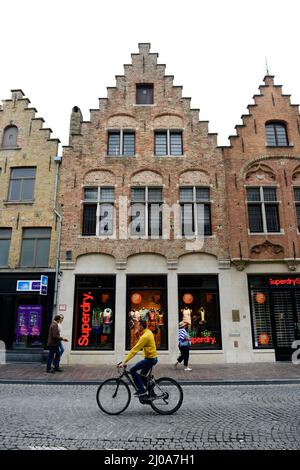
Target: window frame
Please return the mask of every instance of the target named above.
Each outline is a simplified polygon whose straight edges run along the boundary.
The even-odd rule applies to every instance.
[[[112,157],[134,157],[136,153],[136,133],[134,129],[108,129],[107,134],[107,156]],[[133,147],[134,145],[134,150],[132,154],[130,154],[124,153],[124,135],[128,134],[132,134],[134,138]],[[110,153],[110,136],[114,134],[119,135],[119,151],[117,154],[113,153]]]
[[[139,204],[144,205],[145,209],[144,210],[144,219],[145,233],[141,234],[132,233],[132,225],[130,231],[130,236],[133,238],[146,238],[150,237],[152,239],[161,239],[163,235],[163,212],[161,209],[159,212],[159,234],[155,235],[151,234],[151,223],[150,219],[151,215],[151,206],[149,211],[149,206],[154,205],[159,205],[159,206],[163,205],[163,197],[164,199],[163,190],[163,186],[130,186],[130,208],[135,204]],[[153,201],[149,200],[149,189],[160,189],[161,191],[162,197],[160,201]],[[144,189],[144,201],[133,201],[132,194],[132,189]],[[134,215],[130,214],[130,223],[132,223]]]
[[[246,186],[246,198],[248,217],[248,226],[249,234],[253,235],[258,234],[278,234],[282,233],[281,231],[279,211],[279,205],[280,201],[278,201],[277,196],[277,186]],[[260,206],[260,210],[262,225],[262,231],[252,231],[250,226],[249,209],[250,205]],[[277,217],[278,227],[278,231],[269,231],[268,228],[267,215],[266,210],[266,206],[276,206]],[[260,200],[254,201],[248,201],[248,189],[259,189]],[[271,189],[275,190],[276,200],[272,201],[265,200],[264,195],[264,189]]]
[[[276,121],[268,121],[265,123],[266,139],[266,146],[269,147],[290,147],[288,135],[287,124],[283,121],[278,121],[274,120]],[[278,129],[280,128],[284,129],[285,133],[286,144],[280,144],[279,142]],[[273,130],[273,134],[272,139],[274,136],[275,143],[270,143],[268,137],[268,128],[271,128],[271,126]]]
[[[1,144],[1,148],[6,149],[13,149],[18,148],[18,138],[19,130],[17,126],[12,124],[13,125],[10,125],[6,126],[3,132],[3,135]],[[13,128],[16,129],[15,141],[13,145],[5,145],[5,142],[6,134],[8,134],[9,130]]]
[[[35,185],[37,173],[37,167],[11,167],[11,172],[9,182],[8,195],[7,202],[17,203],[30,202],[34,202],[35,198],[34,200]],[[32,194],[32,198],[30,199],[26,199],[22,198],[23,194],[24,179],[28,181],[31,180],[33,181]],[[24,170],[29,169],[34,170],[34,177],[31,176],[29,177],[24,176],[20,177],[14,177],[12,173],[16,170]],[[11,199],[11,195],[13,187],[13,182],[16,181],[20,181],[19,197],[21,197],[18,199]]]
[[[297,233],[300,234],[300,187],[298,186],[293,186],[294,199],[295,207],[295,212],[297,224]],[[299,199],[297,199],[296,194],[297,189],[299,192]],[[298,207],[299,209],[299,216],[298,213]]]
[[[50,253],[51,243],[52,228],[50,227],[23,227],[22,232],[22,242],[20,254],[20,266],[23,267],[49,267],[49,257]],[[38,249],[38,241],[43,239],[49,241],[48,250],[47,264],[43,265],[37,263]],[[24,264],[22,263],[23,251],[23,246],[24,240],[34,240],[34,247],[32,257],[33,263],[31,264]],[[40,229],[45,229],[49,230],[47,236],[26,236],[25,238],[25,231],[28,230],[37,230]]]
[[[154,132],[154,155],[157,157],[181,157],[184,155],[183,140],[183,130],[181,129],[173,129],[168,128],[170,129],[155,129]],[[173,134],[180,134],[181,140],[181,153],[179,154],[172,154],[171,151],[171,135]],[[166,153],[164,154],[157,154],[157,152],[156,147],[157,149],[156,136],[159,134],[166,134]]]
[[[12,228],[10,227],[0,227],[0,244],[1,246],[1,241],[8,241],[8,244],[6,256],[6,264],[0,264],[1,269],[2,268],[7,267],[10,265],[8,264],[9,258],[10,248],[12,233]],[[7,231],[9,233],[9,237],[1,234],[5,232],[3,231]]]
[[[136,97],[135,104],[139,106],[150,106],[154,104],[154,83],[136,83]],[[152,93],[151,99],[152,97],[152,102],[150,103],[144,103],[138,102],[138,99],[140,96],[139,90],[146,89],[146,88],[151,89]]]
[[[205,222],[204,225],[204,230],[203,237],[209,237],[213,235],[212,228],[212,218],[211,203],[212,205],[210,186],[179,186],[179,196],[180,214],[180,218],[181,236],[186,237],[195,237],[199,236],[198,221],[198,205],[204,205],[204,212],[207,206],[209,210],[209,229],[210,227],[209,233],[205,233]],[[188,235],[184,233],[184,227],[183,208],[185,204],[192,204],[192,228],[193,234]],[[192,201],[182,201],[180,195],[181,189],[193,189]],[[208,189],[209,200],[203,200],[197,199],[197,189]]]
[[[81,237],[111,238],[115,236],[115,186],[109,185],[105,185],[101,186],[83,186],[83,198],[82,203],[83,207],[82,220],[82,224]],[[85,206],[89,206],[96,205],[96,227],[95,234],[83,234],[84,222],[84,212]],[[111,222],[112,224],[112,228],[111,233],[101,233],[101,206],[106,205],[112,205],[112,218]],[[102,189],[113,189],[113,202],[107,198],[108,200],[102,199],[101,192]],[[97,189],[97,198],[93,199],[85,199],[85,189]]]

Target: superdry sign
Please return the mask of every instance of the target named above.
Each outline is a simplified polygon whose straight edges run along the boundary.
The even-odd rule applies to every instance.
[[[269,285],[272,286],[296,286],[300,285],[300,278],[298,277],[296,278],[285,278],[277,279],[269,278]]]
[[[83,293],[83,299],[80,308],[81,325],[80,328],[80,335],[77,341],[78,346],[89,346],[89,339],[91,328],[91,312],[92,308],[91,303],[94,299],[93,295],[91,295],[91,291],[87,293]]]

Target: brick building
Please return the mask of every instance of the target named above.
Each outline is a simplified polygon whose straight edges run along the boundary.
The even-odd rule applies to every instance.
[[[4,100],[0,112],[0,339],[5,342],[8,353],[8,360],[41,360],[45,346],[49,323],[52,317],[55,292],[55,274],[57,263],[58,235],[58,226],[53,210],[57,167],[54,158],[57,154],[59,140],[51,138],[51,129],[43,128],[44,119],[36,117],[36,109],[29,106],[30,101],[26,98],[21,90],[12,90],[11,99]],[[44,284],[48,283],[41,294],[40,283],[42,275]]]
[[[225,189],[224,159],[215,134],[208,133],[208,122],[199,120],[199,110],[190,108],[190,98],[182,97],[182,87],[173,85],[173,76],[165,76],[165,65],[156,63],[158,55],[150,52],[150,44],[139,44],[139,52],[132,55],[132,64],[124,65],[124,75],[116,77],[116,86],[108,89],[108,98],[99,98],[99,108],[91,110],[90,121],[84,122],[79,108],[74,106],[71,116],[69,145],[64,147],[60,178],[60,200],[64,217],[61,248],[61,277],[59,293],[59,309],[65,313],[64,332],[72,338],[64,358],[70,362],[117,362],[137,339],[137,319],[145,317],[154,331],[161,362],[174,361],[177,354],[178,321],[185,317],[190,323],[192,338],[192,362],[228,362],[237,360],[233,338],[226,332],[232,325],[231,287],[232,283],[229,257]]]
[[[260,94],[254,96],[254,103],[248,106],[249,114],[242,116],[243,124],[236,126],[237,135],[230,137],[230,147],[223,149],[226,175],[226,190],[229,219],[229,246],[231,262],[239,272],[234,301],[234,308],[245,312],[246,317],[250,314],[252,338],[250,342],[255,360],[263,360],[268,361],[290,359],[293,341],[300,338],[300,283],[299,272],[300,250],[299,232],[300,222],[300,124],[298,106],[290,104],[290,96],[282,94],[281,86],[274,85],[273,76],[267,75],[264,80],[264,85],[260,86]]]

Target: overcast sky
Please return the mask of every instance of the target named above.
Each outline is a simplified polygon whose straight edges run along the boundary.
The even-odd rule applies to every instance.
[[[75,105],[80,106],[85,120],[89,120],[89,108],[98,108],[98,98],[107,96],[106,86],[115,86],[115,75],[123,74],[123,64],[131,62],[131,53],[138,52],[138,42],[151,42],[151,51],[159,54],[158,62],[166,64],[166,73],[174,76],[174,85],[183,85],[183,96],[192,97],[192,108],[200,108],[200,120],[209,120],[209,132],[218,132],[218,145],[228,145],[228,135],[235,134],[235,125],[241,123],[240,116],[245,113],[266,73],[265,57],[267,57],[269,72],[275,76],[275,84],[283,84],[283,93],[291,94],[292,103],[300,104],[300,38],[300,3],[296,0],[204,0],[153,0],[146,2],[139,0],[115,0],[108,2],[97,0],[14,0],[14,2],[0,2],[0,28],[1,52],[0,99],[10,98],[10,89],[21,88],[45,122],[45,126],[53,130],[52,137],[58,137],[65,146],[68,141],[69,121],[71,109]]]

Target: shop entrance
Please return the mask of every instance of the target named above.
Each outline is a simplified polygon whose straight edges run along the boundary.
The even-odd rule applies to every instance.
[[[276,291],[272,290],[271,297],[272,327],[273,331],[276,360],[290,360],[293,351],[291,347],[293,342],[298,339],[300,339],[300,291],[284,290]]]

